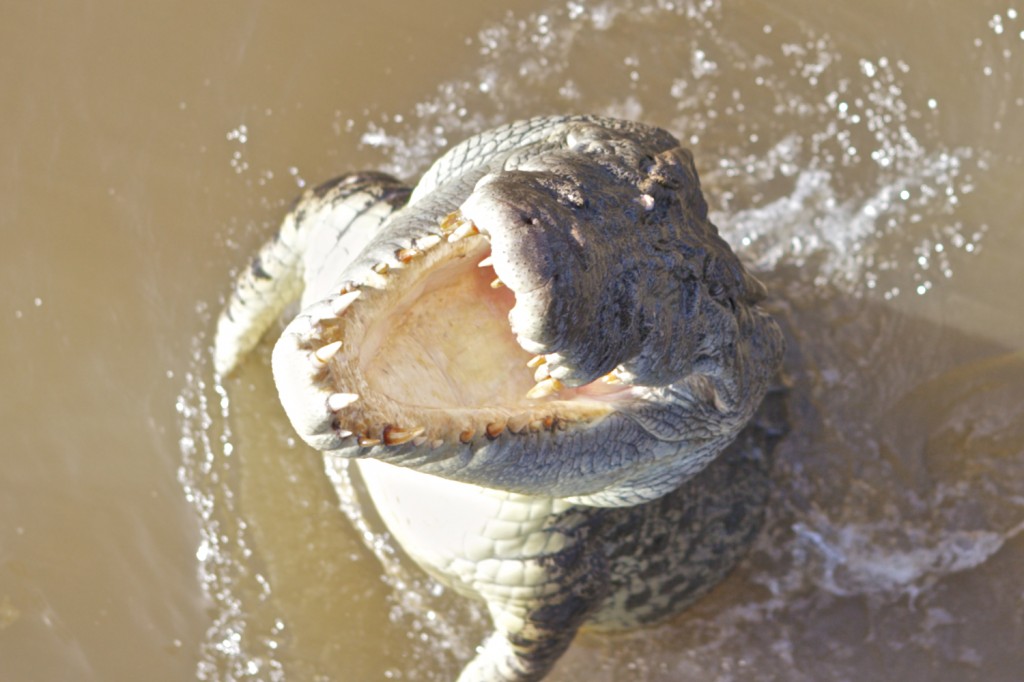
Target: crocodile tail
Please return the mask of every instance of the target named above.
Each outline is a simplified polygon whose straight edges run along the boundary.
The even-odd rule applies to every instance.
[[[288,305],[299,298],[305,286],[304,277],[307,272],[317,272],[325,261],[332,258],[350,258],[362,249],[383,222],[393,213],[407,203],[411,189],[392,176],[376,172],[356,172],[335,178],[305,192],[289,210],[275,236],[264,244],[248,266],[239,273],[232,292],[218,320],[214,346],[214,367],[221,377],[231,372],[252,349]]]

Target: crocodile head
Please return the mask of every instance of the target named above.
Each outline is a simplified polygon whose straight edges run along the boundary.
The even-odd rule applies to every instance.
[[[754,412],[779,364],[783,345],[778,325],[757,307],[765,289],[743,266],[710,222],[691,154],[675,144],[655,143],[597,126],[578,126],[540,152],[494,164],[448,214],[431,217],[421,204],[412,204],[336,277],[337,286],[293,320],[274,349],[273,366],[283,405],[302,438],[319,450],[347,457],[370,457],[477,485],[598,505],[632,504],[659,497],[699,471],[737,434]]]

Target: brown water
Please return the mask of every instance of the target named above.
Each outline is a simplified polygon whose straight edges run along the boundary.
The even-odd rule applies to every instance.
[[[209,361],[209,333],[232,272],[271,231],[299,187],[353,167],[383,168],[413,179],[443,148],[490,125],[544,112],[585,111],[634,117],[665,126],[693,146],[721,230],[765,276],[790,327],[793,430],[779,453],[776,493],[766,531],[746,564],[697,608],[662,627],[623,636],[582,636],[559,665],[552,680],[1019,680],[1024,674],[1024,279],[1024,6],[1016,0],[945,2],[770,0],[584,3],[531,0],[506,11],[484,3],[177,3],[5,3],[0,14],[0,218],[3,233],[0,362],[4,443],[0,482],[0,680],[444,680],[452,678],[487,626],[480,610],[434,587],[371,526],[356,530],[341,513],[317,457],[295,443],[269,383],[265,351],[222,388],[214,382]]]

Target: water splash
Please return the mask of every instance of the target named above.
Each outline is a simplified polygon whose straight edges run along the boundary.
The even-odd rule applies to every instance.
[[[227,393],[212,371],[208,341],[203,333],[192,340],[192,366],[184,377],[184,387],[176,402],[180,432],[179,444],[183,457],[178,476],[186,497],[196,510],[200,521],[200,543],[196,550],[199,578],[206,597],[213,605],[214,617],[201,644],[196,679],[235,682],[247,680],[284,680],[284,672],[274,652],[287,641],[281,618],[273,618],[271,628],[260,627],[267,619],[260,611],[260,604],[266,604],[271,592],[269,582],[256,570],[250,530],[236,502],[237,472],[232,457],[234,449],[230,424],[230,401]]]
[[[881,595],[891,598],[908,594],[912,599],[931,587],[944,576],[971,569],[982,564],[1024,529],[1024,522],[1006,531],[980,529],[968,531],[952,530],[937,533],[934,528],[910,527],[901,519],[865,524],[843,522],[838,525],[819,515],[794,525],[793,529],[798,539],[793,551],[809,563],[808,573],[820,588],[838,596]]]
[[[963,259],[979,250],[988,226],[975,224],[959,210],[986,167],[986,155],[970,148],[949,147],[940,140],[941,111],[933,93],[915,89],[913,64],[884,56],[850,58],[828,34],[820,34],[791,16],[779,16],[764,25],[761,41],[750,41],[749,27],[714,2],[604,3],[594,6],[571,2],[522,16],[510,13],[504,22],[482,28],[475,39],[479,58],[472,75],[449,80],[407,114],[385,114],[367,124],[360,144],[386,152],[385,170],[413,178],[448,146],[471,133],[518,118],[558,109],[642,119],[667,127],[694,149],[717,221],[727,237],[743,245],[746,257],[763,270],[785,265],[816,268],[818,282],[840,283],[847,292],[891,298],[909,293],[925,294],[953,277]],[[674,41],[646,39],[649,34],[680,36]]]

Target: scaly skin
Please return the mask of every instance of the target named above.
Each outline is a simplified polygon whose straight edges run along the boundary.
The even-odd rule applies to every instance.
[[[469,139],[438,160],[412,192],[381,173],[353,173],[305,194],[241,278],[218,326],[215,361],[218,372],[227,374],[300,291],[302,309],[274,346],[273,368],[282,403],[298,434],[329,460],[356,458],[375,505],[397,540],[420,565],[458,590],[486,600],[496,628],[459,680],[536,680],[547,672],[583,623],[613,629],[651,622],[678,611],[716,584],[740,558],[758,528],[765,498],[771,446],[779,432],[777,404],[730,447],[758,409],[781,360],[782,336],[776,324],[757,307],[765,290],[743,267],[710,222],[691,155],[669,133],[637,123],[579,116],[525,120]]]

